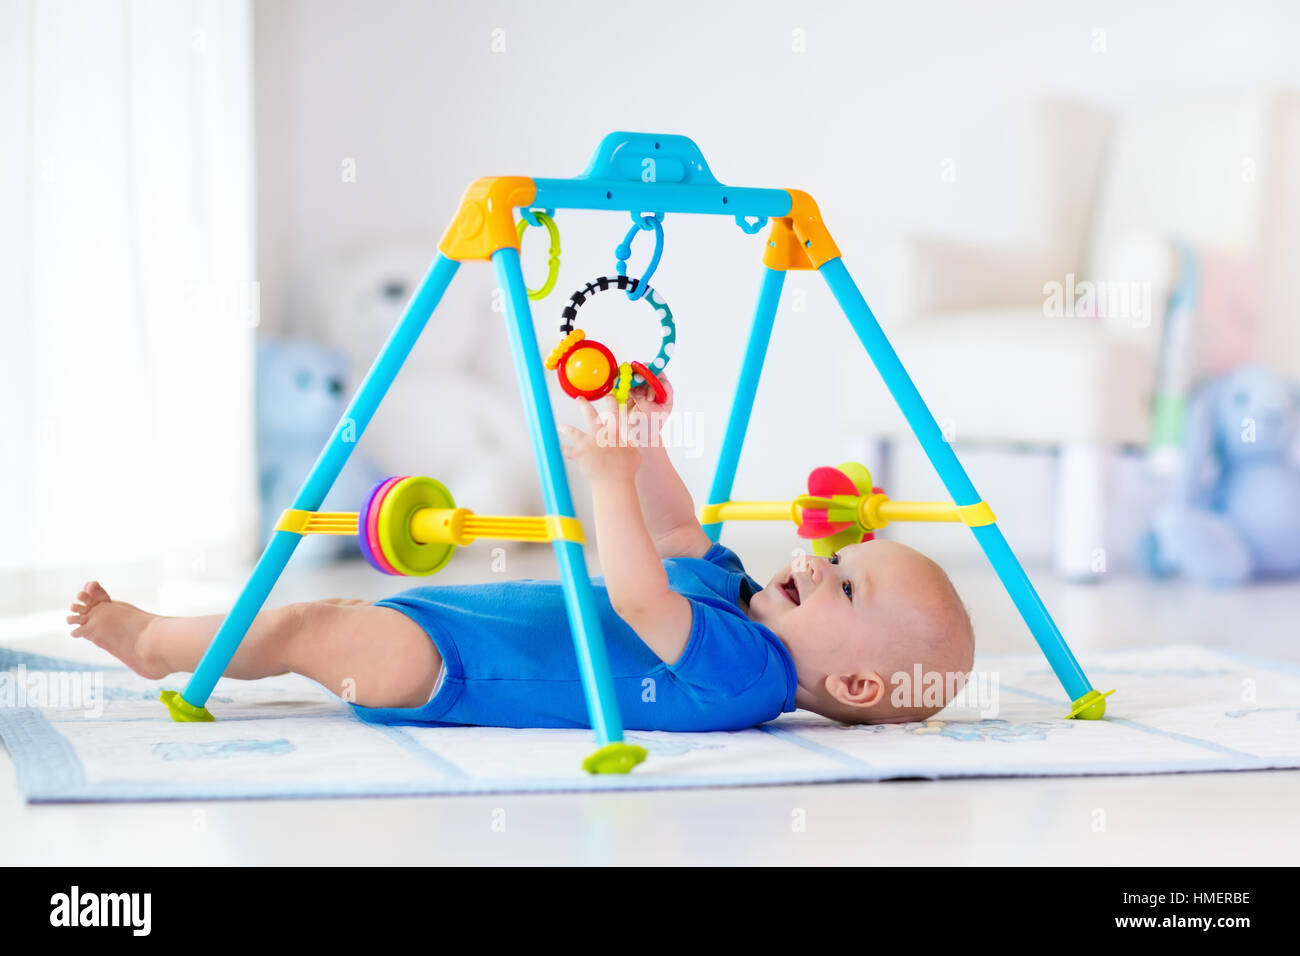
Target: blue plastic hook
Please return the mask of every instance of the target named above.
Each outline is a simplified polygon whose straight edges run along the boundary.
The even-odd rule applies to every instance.
[[[554,218],[555,209],[539,208],[534,209],[526,207],[521,207],[520,212],[521,217],[529,226],[536,227],[542,227],[543,223],[536,219],[534,213],[539,212]]]
[[[656,213],[638,217],[634,215],[634,224],[625,236],[623,241],[616,249],[616,269],[619,276],[627,276],[627,261],[630,257],[632,242],[639,231],[655,231],[655,247],[650,261],[645,272],[637,282],[636,287],[626,293],[627,297],[634,301],[642,297],[649,288],[649,280],[657,268],[662,255],[664,239],[662,225],[663,213]]]

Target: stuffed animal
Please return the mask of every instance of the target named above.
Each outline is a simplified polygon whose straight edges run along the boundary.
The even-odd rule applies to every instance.
[[[288,508],[346,407],[353,387],[347,378],[348,362],[343,353],[304,340],[260,341],[257,356],[257,430],[260,490],[264,539],[268,538],[283,509]],[[369,488],[383,477],[365,457],[354,451],[320,510],[332,511],[358,511]],[[299,551],[305,559],[318,562],[359,554],[355,537],[312,535],[300,544]]]
[[[494,291],[490,270],[466,270],[459,276],[421,336],[374,417],[362,442],[365,453],[389,475],[428,475],[446,484],[460,505],[482,513],[533,514],[542,512],[540,488],[502,314],[493,311]],[[342,254],[317,270],[321,280],[313,286],[312,334],[350,357],[353,368],[366,368],[404,312],[405,306],[429,268],[433,247],[427,242],[391,241]]]
[[[1187,410],[1183,447],[1183,464],[1174,500],[1159,510],[1138,551],[1146,570],[1159,577],[1179,573],[1201,584],[1234,585],[1255,578],[1283,577],[1300,573],[1300,468],[1294,454],[1300,419],[1300,392],[1264,367],[1244,366],[1205,382],[1193,394]]]

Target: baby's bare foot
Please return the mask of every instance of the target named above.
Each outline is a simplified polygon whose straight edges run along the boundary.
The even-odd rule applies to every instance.
[[[127,603],[112,600],[98,581],[87,582],[71,606],[72,613],[66,621],[75,626],[71,633],[74,638],[83,637],[112,654],[138,674],[150,679],[161,679],[171,672],[149,649],[144,634],[149,624],[158,617]]]

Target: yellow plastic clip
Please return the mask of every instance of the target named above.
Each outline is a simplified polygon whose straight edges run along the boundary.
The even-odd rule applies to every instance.
[[[286,509],[282,513],[273,530],[278,531],[286,531],[302,535],[312,512],[304,510]]]
[[[358,531],[358,514],[354,512],[317,512],[295,509],[286,509],[281,515],[273,530],[280,531],[287,531],[301,535],[315,534],[336,535],[356,535]]]
[[[990,506],[984,500],[974,504],[961,506],[956,506],[956,511],[961,521],[969,527],[980,527],[996,523],[996,518]]]
[[[585,545],[585,537],[581,523],[577,518],[559,515],[546,515],[544,519],[548,540],[566,540]]]

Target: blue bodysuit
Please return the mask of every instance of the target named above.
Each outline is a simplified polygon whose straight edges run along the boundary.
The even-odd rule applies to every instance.
[[[431,637],[444,661],[444,673],[429,703],[417,708],[370,708],[353,705],[360,719],[374,723],[522,727],[590,727],[561,585],[556,581],[521,580],[468,586],[417,587],[376,603],[405,613]],[[796,672],[788,651],[773,632],[749,618],[739,603],[761,589],[731,550],[715,543],[702,558],[674,558],[663,561],[671,589],[689,600],[693,614],[687,646],[675,665],[666,665],[612,609],[602,578],[592,581],[616,696],[626,728],[635,730],[714,731],[746,729],[795,709]]]

